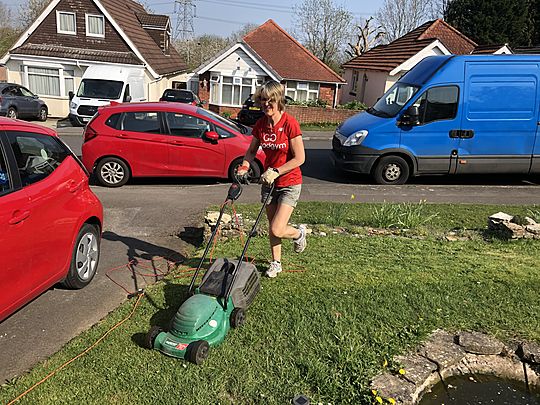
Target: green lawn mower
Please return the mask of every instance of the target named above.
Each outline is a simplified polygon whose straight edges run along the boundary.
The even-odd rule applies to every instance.
[[[260,275],[254,264],[243,261],[251,239],[254,235],[263,211],[271,194],[269,193],[263,205],[249,234],[241,255],[238,260],[222,258],[216,259],[204,275],[199,286],[195,287],[196,279],[218,230],[226,206],[238,199],[242,191],[241,185],[235,182],[230,186],[227,197],[220,210],[216,225],[206,246],[204,253],[194,274],[189,287],[190,296],[179,308],[170,324],[170,329],[168,333],[158,326],[153,326],[146,335],[146,346],[151,349],[156,349],[169,356],[184,359],[196,364],[200,364],[207,358],[210,348],[221,343],[231,327],[235,328],[241,326],[245,322],[247,309],[253,301],[260,288]]]

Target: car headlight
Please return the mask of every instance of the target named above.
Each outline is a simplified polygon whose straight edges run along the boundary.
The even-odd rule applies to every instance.
[[[73,109],[74,109],[78,106],[77,105],[75,102],[71,102],[70,104],[70,108]]]
[[[357,146],[361,144],[368,134],[368,130],[362,130],[354,133],[347,138],[343,144],[343,146]]]

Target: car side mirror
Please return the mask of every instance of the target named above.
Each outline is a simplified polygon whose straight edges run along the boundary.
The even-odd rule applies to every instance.
[[[124,102],[131,102],[132,98],[130,95],[128,95],[124,98]]]
[[[398,122],[398,125],[405,126],[415,126],[420,124],[419,119],[419,107],[411,104],[403,114]]]
[[[206,139],[210,140],[212,142],[217,142],[219,139],[219,134],[215,131],[206,131],[204,135]]]
[[[69,91],[68,94],[69,99],[70,101],[72,100],[74,96],[74,92],[73,91]]]

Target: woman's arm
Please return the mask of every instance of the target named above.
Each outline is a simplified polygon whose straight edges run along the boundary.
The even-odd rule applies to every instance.
[[[253,137],[249,146],[244,156],[244,158],[242,164],[243,167],[247,167],[246,172],[249,170],[250,166],[253,161],[255,157],[260,144],[260,140],[258,138],[254,137]]]
[[[305,162],[305,151],[302,136],[297,136],[289,140],[291,141],[289,145],[292,156],[292,159],[291,159],[281,166],[276,168],[279,172],[279,175],[283,175],[300,166]]]

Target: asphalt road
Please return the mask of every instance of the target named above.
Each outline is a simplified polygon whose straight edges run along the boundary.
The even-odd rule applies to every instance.
[[[208,205],[222,203],[229,184],[225,181],[208,179],[196,180],[177,178],[136,180],[118,190],[93,186],[94,192],[99,196],[105,208],[105,219],[101,258],[97,276],[87,288],[75,292],[54,287],[0,324],[0,382],[14,378],[57,351],[67,342],[100,320],[127,298],[127,294],[153,281],[153,277],[142,277],[136,273],[155,274],[168,270],[173,261],[181,261],[193,247],[180,238],[190,234],[200,225],[202,214]],[[328,158],[331,133],[305,133],[306,161],[303,167],[304,185],[301,197],[303,201],[350,201],[352,193],[357,203],[389,201],[399,202],[424,200],[435,203],[540,204],[540,187],[529,179],[506,176],[444,177],[421,177],[404,186],[379,186],[370,184],[369,178],[335,173]],[[80,155],[81,130],[77,128],[62,128],[57,131],[76,153]],[[258,202],[258,190],[256,185],[246,187],[239,202]]]

